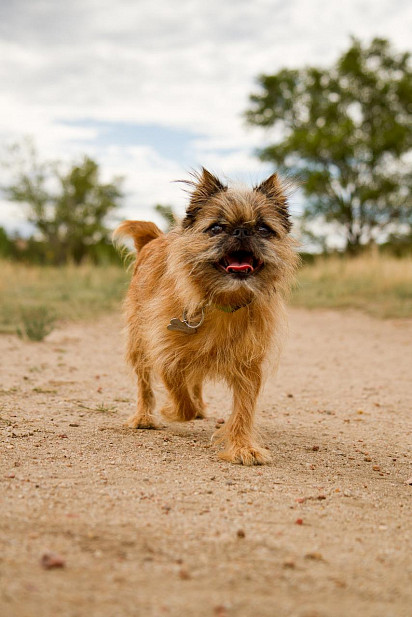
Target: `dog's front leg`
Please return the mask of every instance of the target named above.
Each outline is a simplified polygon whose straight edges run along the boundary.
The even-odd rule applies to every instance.
[[[136,413],[128,419],[128,427],[139,429],[152,429],[159,428],[153,417],[153,411],[155,403],[155,399],[151,383],[151,372],[149,368],[140,365],[135,368],[138,383],[137,406]]]
[[[230,381],[233,391],[233,411],[227,423],[218,431],[218,441],[224,441],[226,448],[220,455],[223,460],[244,465],[257,465],[269,462],[270,456],[267,450],[259,445],[254,429],[254,420],[256,404],[261,384],[261,373],[260,366],[242,367],[231,376]]]

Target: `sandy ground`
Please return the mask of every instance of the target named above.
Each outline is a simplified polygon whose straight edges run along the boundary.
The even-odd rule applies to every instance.
[[[301,617],[399,617],[412,615],[412,487],[406,483],[411,476],[412,321],[378,321],[357,313],[309,312],[296,310],[291,313],[290,335],[277,378],[269,381],[259,403],[258,424],[274,458],[270,466],[247,468],[220,462],[210,440],[218,418],[227,418],[230,402],[228,393],[221,385],[207,387],[209,418],[182,425],[171,424],[158,431],[133,431],[122,426],[134,405],[134,384],[123,361],[119,316],[107,317],[91,326],[72,326],[53,332],[45,343],[25,343],[12,336],[1,336],[0,420],[1,424],[0,613],[2,617],[240,616]],[[58,552],[65,560],[65,568],[46,570],[39,563],[46,550]]]

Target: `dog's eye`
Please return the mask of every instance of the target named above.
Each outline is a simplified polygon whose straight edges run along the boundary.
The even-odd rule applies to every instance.
[[[271,236],[276,235],[274,231],[265,225],[262,225],[262,224],[258,226],[257,230],[260,236],[261,235],[263,237],[267,237]]]
[[[211,227],[210,227],[208,231],[213,235],[217,235],[223,232],[223,226],[219,224],[215,224]]]

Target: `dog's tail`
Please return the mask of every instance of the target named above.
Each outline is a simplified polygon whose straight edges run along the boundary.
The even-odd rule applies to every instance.
[[[140,221],[126,220],[113,232],[113,242],[118,245],[120,239],[126,236],[129,236],[133,238],[135,248],[137,253],[149,242],[163,235],[163,233],[153,222]]]

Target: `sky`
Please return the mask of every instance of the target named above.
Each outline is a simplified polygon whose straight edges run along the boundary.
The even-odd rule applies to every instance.
[[[349,46],[351,34],[367,42],[375,36],[388,37],[398,50],[411,49],[412,3],[408,0],[221,0],[72,0],[0,0],[0,149],[27,136],[34,139],[40,158],[78,161],[85,153],[101,163],[104,180],[120,175],[124,177],[125,198],[120,217],[160,221],[151,209],[155,203],[172,204],[179,213],[183,212],[187,196],[173,180],[187,178],[191,169],[205,166],[223,178],[255,184],[273,171],[272,167],[259,161],[255,151],[271,141],[270,133],[246,126],[243,116],[251,92],[256,91],[256,77],[262,73],[273,73],[284,67],[295,68],[310,64],[328,66]],[[0,200],[0,225],[11,231],[25,229],[23,208]],[[299,211],[299,195],[291,207]]]

